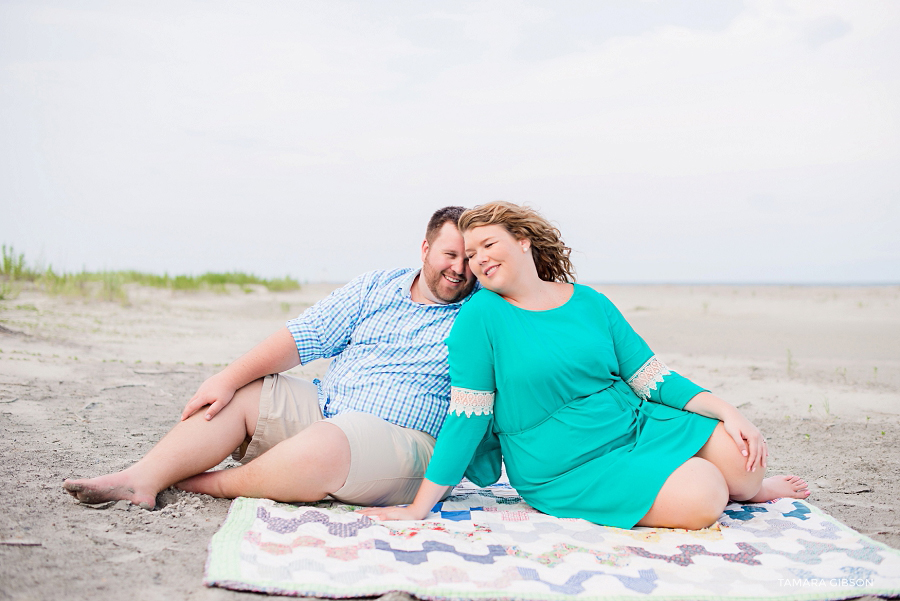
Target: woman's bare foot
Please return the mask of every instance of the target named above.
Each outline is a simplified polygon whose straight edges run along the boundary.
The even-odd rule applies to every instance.
[[[155,507],[157,491],[147,490],[141,490],[131,481],[131,477],[124,471],[89,479],[65,480],[63,484],[63,488],[82,503],[93,504],[119,500],[126,500],[145,509],[151,509]]]
[[[786,498],[806,499],[810,494],[806,481],[799,477],[792,475],[780,475],[767,478],[763,480],[760,490],[755,496],[744,502],[757,503],[765,502],[780,498]]]

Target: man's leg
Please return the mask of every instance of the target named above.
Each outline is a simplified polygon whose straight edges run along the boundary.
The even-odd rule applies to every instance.
[[[155,507],[156,495],[169,486],[217,465],[254,432],[259,414],[259,405],[262,380],[257,380],[238,390],[230,403],[212,420],[204,420],[204,411],[199,411],[186,420],[180,422],[136,464],[122,471],[90,479],[66,480],[63,487],[82,502],[93,503],[124,499],[148,509]]]
[[[373,415],[353,411],[320,421],[277,444],[242,467],[199,474],[175,485],[185,490],[230,498],[241,496],[267,498],[287,502],[308,502],[320,500],[330,495],[343,502],[359,505],[378,505],[408,503],[413,500],[433,451],[435,439],[423,432],[397,426]]]
[[[204,473],[194,476],[176,484],[178,488],[191,492],[203,493],[218,497],[232,498],[240,496],[270,499],[287,502],[308,502],[317,501],[340,489],[346,480],[350,467],[351,452],[347,437],[340,428],[324,420],[313,424],[298,434],[277,444],[269,450],[241,467]]]
[[[352,460],[346,481],[342,487],[332,493],[332,497],[347,504],[374,506],[408,504],[414,500],[434,450],[435,439],[425,432],[398,426],[371,414],[355,412],[341,414],[327,420],[342,430],[349,441]]]

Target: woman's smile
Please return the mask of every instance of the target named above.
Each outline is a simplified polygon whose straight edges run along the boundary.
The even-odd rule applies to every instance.
[[[532,258],[524,254],[523,242],[515,239],[505,228],[497,225],[488,225],[473,228],[463,234],[466,245],[465,250],[470,267],[485,287],[496,292],[508,289],[519,276],[522,267],[521,261],[526,260],[531,264]],[[499,268],[504,266],[504,271],[500,273]]]

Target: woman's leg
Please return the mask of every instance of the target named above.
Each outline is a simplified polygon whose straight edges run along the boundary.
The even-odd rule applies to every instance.
[[[708,527],[717,521],[728,502],[728,487],[722,474],[716,466],[704,459],[693,456],[673,472],[665,482],[649,511],[636,525],[638,526],[695,529]]]
[[[810,494],[805,481],[795,476],[776,476],[764,479],[764,469],[758,469],[754,472],[746,472],[746,458],[742,456],[735,442],[725,431],[723,425],[719,423],[706,443],[697,454],[673,472],[666,481],[649,511],[636,525],[640,526],[696,529],[710,526],[719,518],[729,498],[741,501],[762,502],[783,497],[804,499]]]
[[[729,497],[737,501],[763,502],[782,497],[804,499],[810,494],[805,481],[795,476],[776,476],[765,479],[765,470],[761,468],[750,472],[746,470],[746,458],[742,456],[736,444],[720,421],[706,443],[695,456],[707,460],[718,468],[727,483]]]
[[[95,478],[64,481],[64,488],[81,502],[98,503],[114,500],[127,500],[147,509],[155,507],[156,495],[169,486],[217,465],[241,444],[247,436],[253,434],[258,418],[262,380],[258,380],[239,389],[230,403],[210,421],[204,420],[204,411],[199,411],[186,420],[178,422],[173,429],[139,461],[127,469]]]

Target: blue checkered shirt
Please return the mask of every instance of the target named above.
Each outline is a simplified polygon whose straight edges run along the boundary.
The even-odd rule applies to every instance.
[[[363,274],[306,310],[297,318],[286,323],[298,347],[301,363],[306,364],[316,359],[334,357],[322,382],[316,381],[320,406],[325,417],[353,411],[370,413],[397,425],[423,431],[436,437],[448,412],[450,389],[447,348],[444,342],[461,305],[468,299],[449,305],[415,303],[411,298],[410,289],[418,270],[398,269]]]

